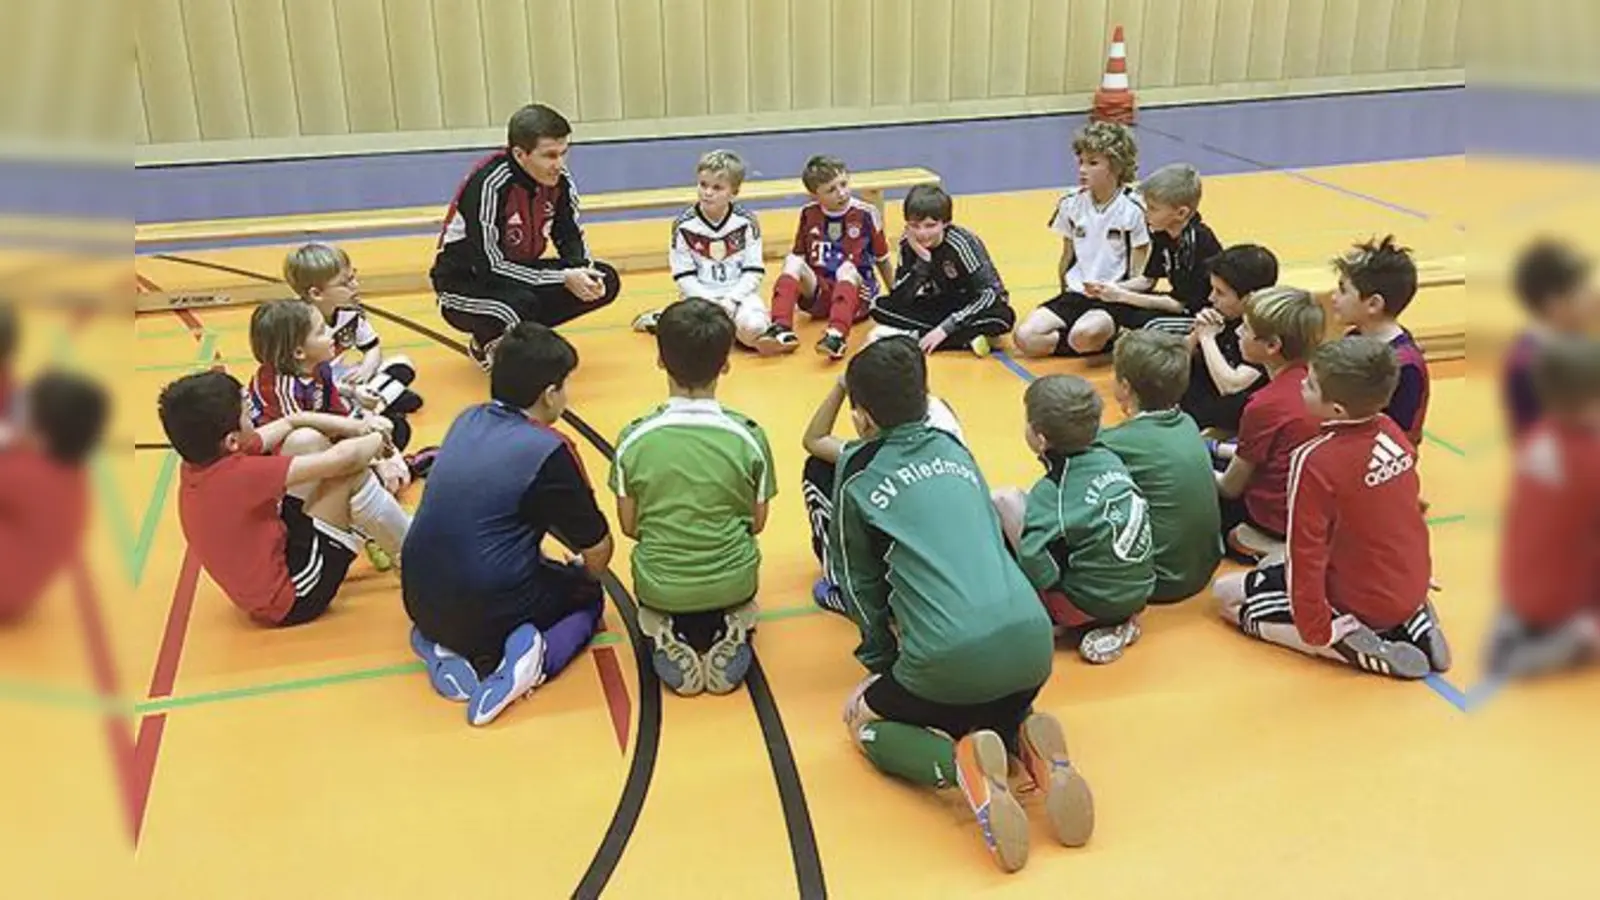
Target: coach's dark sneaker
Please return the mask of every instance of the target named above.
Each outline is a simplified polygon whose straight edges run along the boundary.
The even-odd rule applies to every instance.
[[[816,345],[816,349],[819,354],[825,355],[834,360],[842,359],[846,354],[847,346],[846,337],[830,328]]]
[[[1034,712],[1022,725],[1019,735],[1020,760],[1038,790],[1044,793],[1047,813],[1057,840],[1065,846],[1080,847],[1088,843],[1094,828],[1094,810],[1092,793],[1084,778],[1070,763],[1064,731],[1059,720],[1047,713]]]
[[[783,325],[775,323],[768,327],[764,333],[756,339],[755,348],[761,356],[771,356],[792,353],[797,349],[800,340],[793,330]]]
[[[1442,673],[1449,671],[1452,663],[1452,654],[1433,605],[1430,600],[1403,624],[1402,628],[1410,641],[1426,653],[1433,671]]]
[[[439,446],[428,446],[404,457],[406,463],[413,480],[426,478],[439,452]]]
[[[490,350],[485,348],[478,342],[477,337],[472,337],[467,344],[468,355],[483,371],[488,372],[491,366],[491,355]]]
[[[1003,740],[993,730],[981,730],[968,734],[955,744],[955,758],[958,784],[975,816],[984,841],[999,867],[1006,872],[1016,872],[1024,867],[1028,859],[1030,831],[1025,811],[1010,790],[1008,779],[1009,757]]]
[[[1428,655],[1416,646],[1406,642],[1385,640],[1367,626],[1361,626],[1331,647],[1350,664],[1367,671],[1400,679],[1415,680],[1427,677],[1433,671]]]

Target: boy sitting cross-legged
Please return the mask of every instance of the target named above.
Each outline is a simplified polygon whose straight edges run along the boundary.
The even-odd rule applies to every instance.
[[[718,403],[715,393],[734,341],[734,320],[710,301],[692,297],[665,308],[656,324],[660,366],[668,373],[668,402],[626,427],[618,439],[610,479],[622,532],[637,541],[631,559],[641,629],[652,639],[654,666],[665,684],[678,694],[728,693],[739,687],[751,664],[761,554],[756,538],[765,527],[769,503],[776,493],[774,462],[764,431],[751,419]]]
[[[390,555],[398,555],[411,518],[367,467],[388,448],[390,423],[381,417],[362,419],[296,411],[256,427],[247,413],[242,385],[226,372],[214,370],[181,377],[163,390],[157,404],[163,428],[182,463],[179,492],[179,518],[189,547],[226,596],[260,625],[287,626],[307,622],[327,611],[361,544],[353,529],[366,534]]]
[[[1290,513],[1286,559],[1246,573],[1223,576],[1214,587],[1224,617],[1252,637],[1396,678],[1419,679],[1450,667],[1450,651],[1428,596],[1431,584],[1430,536],[1421,506],[1415,448],[1396,423],[1382,413],[1398,380],[1398,365],[1386,341],[1353,335],[1318,348],[1303,386],[1304,404],[1321,423],[1321,433],[1292,452],[1288,501]]]
[[[968,347],[980,357],[990,353],[990,341],[1009,332],[1015,323],[1015,314],[1009,304],[1007,291],[982,240],[970,230],[952,223],[953,200],[939,185],[918,185],[910,189],[904,201],[905,232],[899,244],[899,266],[891,292],[874,304],[871,315],[880,325],[871,333],[876,337],[899,332],[916,338],[924,352]]]
[[[1020,870],[1029,855],[1029,827],[1025,812],[1009,789],[1008,762],[1015,754],[1041,791],[1058,841],[1071,847],[1087,843],[1093,828],[1093,804],[1087,784],[1070,763],[1060,722],[1032,705],[1052,669],[1051,625],[1028,581],[1006,549],[985,482],[972,455],[952,435],[927,424],[926,361],[916,342],[898,335],[868,345],[851,360],[845,384],[860,439],[847,444],[839,460],[829,555],[831,571],[862,637],[855,654],[869,673],[845,705],[845,721],[852,741],[879,771],[929,788],[960,788],[976,817],[985,842],[1002,870]]]
[[[762,234],[756,214],[736,201],[747,170],[744,161],[730,150],[712,150],[701,157],[697,166],[698,201],[674,220],[668,262],[681,299],[702,298],[715,304],[734,320],[736,338],[741,345],[768,354],[794,351],[795,344],[760,343],[771,326],[770,314],[759,293],[765,269]],[[636,331],[654,334],[661,311],[653,309],[638,316],[632,325]]]
[[[1014,488],[996,492],[994,499],[1021,566],[1060,630],[1072,636],[1082,658],[1094,664],[1115,662],[1141,635],[1136,617],[1148,603],[1155,581],[1149,504],[1121,460],[1098,440],[1103,405],[1092,385],[1077,375],[1049,375],[1030,383],[1024,396],[1027,442],[1047,471],[1026,495]]]
[[[466,703],[469,724],[489,725],[512,703],[564,669],[590,641],[600,619],[604,597],[599,581],[613,555],[609,527],[598,507],[580,459],[570,439],[552,427],[567,406],[567,380],[578,365],[576,349],[547,326],[523,321],[505,332],[497,347],[490,373],[491,401],[467,408],[453,422],[437,453],[407,543],[402,579],[405,607],[412,621],[411,648],[426,662],[434,690],[447,699]],[[541,546],[549,534],[575,555],[561,563],[546,557]]]
[[[1197,426],[1177,405],[1190,377],[1190,357],[1182,337],[1149,330],[1125,333],[1114,346],[1114,396],[1128,420],[1101,433],[1101,442],[1121,459],[1149,505],[1155,577],[1150,603],[1171,603],[1193,596],[1208,586],[1223,555],[1220,510],[1212,463]]]

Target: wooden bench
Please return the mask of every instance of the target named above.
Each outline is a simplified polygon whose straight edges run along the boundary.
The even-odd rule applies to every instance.
[[[441,229],[448,205],[182,222],[136,224],[135,245],[139,249],[179,243],[276,238],[332,238],[373,231],[421,231]],[[696,186],[677,187],[582,195],[582,213],[670,210],[682,210],[697,201]],[[851,173],[851,184],[856,194],[883,212],[886,191],[941,181],[938,174],[922,167]],[[798,178],[745,182],[739,200],[748,203],[805,197],[808,193]]]
[[[159,250],[169,245],[193,242],[237,241],[283,238],[285,243],[303,240],[337,240],[379,232],[423,232],[441,229],[448,205],[182,222],[136,224],[135,250]],[[697,201],[697,187],[688,186],[582,195],[581,213],[679,211]],[[159,291],[139,294],[136,308],[141,311],[191,306],[244,304],[284,295],[283,287],[243,280],[237,287],[208,291]],[[886,192],[942,181],[938,173],[922,167],[850,173],[853,192],[884,213]],[[596,255],[623,272],[658,270],[666,267],[666,242],[664,236],[657,246],[646,248],[617,248],[615,253],[598,247]],[[739,202],[752,203],[804,198],[809,195],[799,178],[747,181],[740,191]],[[363,288],[370,296],[431,290],[425,270],[417,272],[363,278]],[[779,259],[788,251],[788,240],[765,241],[766,258]]]

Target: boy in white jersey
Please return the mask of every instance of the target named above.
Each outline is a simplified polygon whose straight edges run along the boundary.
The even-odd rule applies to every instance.
[[[747,168],[736,152],[715,149],[702,156],[697,166],[699,200],[674,220],[668,262],[682,299],[697,297],[713,302],[734,320],[736,340],[746,348],[761,349],[756,341],[770,328],[771,318],[759,291],[764,273],[762,237],[756,215],[735,202]],[[660,310],[652,310],[635,318],[634,330],[654,334]]]
[[[1050,228],[1063,237],[1060,265],[1063,293],[1028,314],[1013,334],[1016,346],[1025,356],[1090,355],[1105,351],[1120,328],[1140,328],[1144,323],[1121,321],[1137,308],[1099,299],[1105,288],[1144,272],[1150,253],[1150,239],[1143,202],[1132,186],[1137,172],[1137,147],[1131,131],[1118,123],[1094,122],[1083,128],[1072,144],[1079,163],[1079,186],[1065,193],[1050,221]]]

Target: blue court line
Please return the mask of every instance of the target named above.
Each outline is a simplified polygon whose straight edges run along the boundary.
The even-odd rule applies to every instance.
[[[1259,160],[1214,145],[1205,141],[1194,141],[1180,135],[1142,124],[1136,128],[1247,164],[1263,171],[1274,172],[1403,214],[1424,221],[1431,221],[1432,215],[1393,202],[1308,175],[1298,169]]]
[[[1026,382],[1030,382],[1036,379],[1035,375],[1004,351],[995,350],[992,354],[993,358]]]
[[[1468,696],[1443,677],[1436,673],[1428,676],[1424,679],[1424,683],[1447,702],[1463,713],[1470,713],[1472,709],[1472,704]]]

